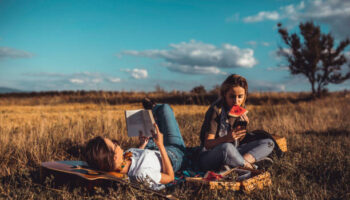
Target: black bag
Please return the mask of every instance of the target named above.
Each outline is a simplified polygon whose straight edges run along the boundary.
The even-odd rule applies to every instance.
[[[195,147],[187,147],[186,150],[185,168],[188,169],[190,169],[194,171],[200,171],[199,162],[199,156],[201,152],[202,148],[201,146],[197,146]]]
[[[279,159],[282,155],[283,157],[283,153],[275,140],[271,135],[271,134],[266,131],[262,130],[255,130],[251,132],[248,132],[244,138],[240,143],[241,144],[248,143],[252,141],[262,139],[266,139],[268,138],[273,140],[274,144],[274,149],[271,155],[275,154]]]

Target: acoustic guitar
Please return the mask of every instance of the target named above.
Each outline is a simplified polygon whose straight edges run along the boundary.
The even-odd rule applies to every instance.
[[[102,187],[109,186],[114,182],[118,184],[127,185],[135,188],[152,194],[166,199],[178,199],[171,195],[162,194],[162,193],[148,189],[143,187],[141,188],[139,184],[131,183],[126,175],[116,172],[108,172],[96,170],[89,167],[87,163],[83,161],[52,161],[50,162],[45,162],[41,163],[40,170],[40,176],[42,181],[44,181],[46,176],[53,175],[54,179],[55,186],[66,185],[78,186],[82,186],[87,187],[88,190],[92,190],[96,186]]]
[[[83,186],[83,184],[89,188],[109,181],[113,181],[125,183],[128,183],[128,178],[123,174],[116,172],[106,172],[93,169],[89,167],[87,163],[83,161],[54,161],[50,162],[42,162],[40,169],[40,176],[43,181],[45,177],[49,175],[53,175],[54,177],[55,184],[59,185],[66,184],[70,184]]]

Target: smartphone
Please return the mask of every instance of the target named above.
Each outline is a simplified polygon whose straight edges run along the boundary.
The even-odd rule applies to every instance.
[[[247,129],[247,121],[236,120],[234,124],[233,129],[238,130],[243,130]]]

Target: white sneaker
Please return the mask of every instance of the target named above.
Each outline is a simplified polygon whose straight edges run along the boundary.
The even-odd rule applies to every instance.
[[[260,161],[255,162],[254,167],[256,166],[256,169],[267,169],[271,167],[273,163],[273,160],[272,159],[268,157],[265,157],[259,160]]]

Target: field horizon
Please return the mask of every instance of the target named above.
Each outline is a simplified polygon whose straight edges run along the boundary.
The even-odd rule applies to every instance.
[[[171,102],[176,100],[174,93],[173,98],[140,94],[135,94],[133,102],[125,102],[113,103],[113,97],[122,99],[124,95],[103,93],[83,95],[62,94],[58,95],[42,95],[30,97],[8,96],[0,96],[0,198],[27,199],[51,198],[58,199],[76,198],[93,199],[99,198],[120,199],[141,199],[145,198],[156,199],[161,197],[152,196],[146,192],[123,186],[119,187],[114,186],[89,192],[82,188],[59,188],[53,187],[54,183],[48,179],[45,183],[39,183],[39,167],[41,162],[56,160],[83,160],[81,149],[89,138],[99,135],[118,139],[125,149],[137,145],[137,140],[126,137],[124,110],[142,108],[140,100],[146,96],[163,103],[169,103],[173,109],[186,145],[190,147],[199,145],[199,130],[211,100],[210,95],[190,94],[203,101],[197,104],[183,103],[175,104]],[[249,94],[247,107],[250,119],[249,130],[262,129],[287,139],[288,151],[280,160],[276,159],[269,171],[272,175],[272,186],[249,194],[238,192],[218,190],[208,190],[204,188],[191,188],[183,185],[164,191],[182,199],[349,199],[350,165],[350,123],[347,116],[350,111],[350,94],[346,91],[331,93],[320,99],[309,98],[309,93],[255,93]],[[179,99],[185,99],[180,95]]]

